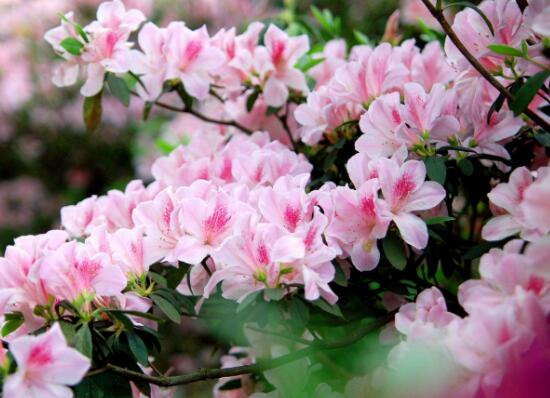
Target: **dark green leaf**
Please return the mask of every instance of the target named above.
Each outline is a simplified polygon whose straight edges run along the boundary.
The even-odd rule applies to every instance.
[[[258,98],[260,93],[258,90],[254,90],[248,97],[246,102],[246,106],[247,112],[251,112]]]
[[[193,103],[193,97],[189,94],[188,93],[185,88],[182,84],[178,84],[176,88],[177,91],[179,95],[183,102],[186,109],[192,109]]]
[[[239,304],[236,310],[237,313],[241,312],[254,302],[262,292],[263,291],[257,291],[252,293],[245,297],[245,299],[240,303]]]
[[[113,373],[105,372],[91,377],[84,378],[81,383],[75,387],[75,397],[78,398],[132,398],[132,391],[128,380],[122,376]]]
[[[93,346],[92,337],[90,329],[89,324],[85,323],[78,330],[75,335],[75,348],[84,355],[88,357],[88,358],[92,358]]]
[[[511,56],[519,57],[523,57],[523,52],[520,50],[506,45],[498,44],[491,44],[493,45],[488,45],[488,48],[493,52],[497,54]]]
[[[302,325],[306,325],[309,320],[309,309],[305,303],[301,300],[297,298],[293,298],[289,304],[289,313],[292,323],[296,322]]]
[[[60,42],[61,47],[62,47],[69,53],[76,56],[79,56],[84,46],[84,44],[72,37],[67,37]]]
[[[344,287],[348,286],[348,280],[346,275],[342,269],[342,267],[335,262],[334,263],[335,273],[334,282],[338,285]]]
[[[313,305],[328,313],[338,317],[340,318],[344,318],[340,308],[339,308],[338,304],[334,304],[332,305],[325,301],[325,300],[321,298],[319,299],[311,302]]]
[[[545,81],[550,75],[550,71],[542,71],[534,75],[529,78],[518,91],[513,102],[510,107],[516,116],[522,113],[529,105],[531,101],[534,97],[538,91],[543,85]]]
[[[106,308],[101,310],[104,311],[102,312],[113,314],[124,314],[140,318],[148,319],[154,321],[158,323],[164,322],[164,320],[150,313],[140,312],[141,311],[127,310],[112,309]]]
[[[404,243],[397,235],[393,234],[388,234],[382,241],[382,246],[385,254],[388,260],[392,265],[392,266],[401,271],[405,269],[407,260]]]
[[[285,295],[285,291],[281,288],[268,288],[264,290],[264,296],[269,299],[274,301],[278,301],[282,299]]]
[[[446,170],[445,158],[436,156],[432,156],[425,159],[424,161],[426,166],[427,172],[428,177],[432,180],[442,184],[445,182],[447,169]]]
[[[86,97],[84,101],[84,107],[83,111],[84,115],[84,120],[86,127],[89,132],[94,132],[100,124],[102,113],[102,91],[94,96],[90,97]]]
[[[491,249],[498,246],[500,244],[497,242],[485,242],[478,245],[474,246],[467,250],[463,257],[464,257],[465,260],[472,260],[480,257]]]
[[[550,133],[539,133],[534,136],[535,140],[540,144],[546,147],[550,147]]]
[[[491,106],[487,115],[487,119],[486,123],[489,124],[491,123],[491,118],[493,113],[495,112],[499,112],[501,109],[504,103],[505,98],[503,94],[499,94],[499,95],[496,100],[495,100]]]
[[[231,390],[238,389],[242,387],[242,383],[240,378],[238,379],[234,379],[229,381],[218,388],[218,390],[222,391],[226,391]]]
[[[5,337],[16,330],[23,324],[24,320],[25,319],[22,318],[18,319],[14,319],[5,321],[1,331],[2,337]]]
[[[451,221],[454,221],[455,219],[454,217],[446,216],[443,216],[439,217],[435,217],[430,219],[426,221],[426,224],[429,225],[439,224]]]
[[[58,323],[63,333],[66,340],[69,345],[74,346],[75,344],[76,327],[74,324],[61,320]]]
[[[127,332],[126,335],[128,342],[129,347],[132,354],[139,363],[144,366],[148,366],[148,351],[146,346],[142,339],[134,332]]]
[[[107,76],[107,83],[111,92],[124,106],[128,107],[130,103],[130,91],[124,79],[118,77],[113,74],[109,73]]]
[[[181,320],[180,313],[176,307],[165,298],[155,293],[151,294],[151,298],[160,310],[172,321],[177,324],[179,324]]]
[[[160,286],[162,287],[166,287],[167,285],[167,280],[161,275],[157,273],[153,272],[149,272],[148,275],[150,278]]]
[[[471,176],[472,175],[474,171],[474,167],[471,161],[470,160],[465,158],[466,159],[462,159],[458,162],[458,166],[463,175],[467,176]]]
[[[146,121],[149,117],[151,111],[153,107],[154,103],[150,101],[146,101],[144,105],[143,116],[143,120]]]

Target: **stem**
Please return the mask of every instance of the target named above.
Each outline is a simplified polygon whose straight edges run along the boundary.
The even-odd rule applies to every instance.
[[[439,23],[449,38],[462,54],[477,71],[507,99],[513,102],[515,99],[514,95],[507,90],[489,71],[484,68],[478,60],[474,57],[460,40],[449,24],[444,15],[442,10],[437,10],[429,0],[421,0],[424,4]],[[534,122],[546,131],[550,131],[550,125],[543,119],[534,112],[527,108],[522,112]]]
[[[293,149],[297,154],[298,152],[298,147],[292,136],[292,134],[288,125],[288,103],[286,104],[285,115],[283,116],[278,116],[278,118],[282,124],[285,131],[292,145]]]
[[[377,329],[385,324],[392,318],[393,313],[388,316],[377,319],[354,332],[350,333],[345,337],[340,340],[329,342],[323,340],[319,341],[312,345],[279,357],[260,361],[254,364],[229,368],[213,369],[208,369],[204,368],[192,373],[174,376],[152,376],[137,372],[110,364],[106,364],[105,368],[114,373],[122,375],[131,380],[142,381],[152,384],[165,387],[187,384],[199,381],[246,374],[262,372],[266,370],[273,369],[309,356],[320,350],[329,350],[342,348],[350,345],[358,341],[369,333]]]
[[[174,106],[158,101],[152,101],[156,106],[175,112],[184,113],[188,113],[206,122],[216,124],[236,127],[245,133],[250,135],[254,132],[249,129],[235,121],[231,120],[219,120],[205,115],[195,110],[187,108],[181,108]],[[134,92],[131,92],[132,95],[137,96],[139,95]]]

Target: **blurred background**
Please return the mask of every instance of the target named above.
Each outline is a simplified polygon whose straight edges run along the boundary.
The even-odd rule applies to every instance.
[[[54,53],[43,39],[45,31],[59,24],[59,15],[72,10],[83,24],[93,19],[99,0],[0,0],[0,252],[19,235],[39,233],[58,225],[59,207],[74,203],[93,194],[102,194],[113,188],[121,189],[133,178],[149,179],[150,162],[163,153],[164,143],[182,135],[188,126],[184,123],[169,119],[170,115],[155,114],[143,123],[141,105],[135,99],[127,110],[115,98],[105,98],[102,124],[95,133],[86,132],[82,119],[82,99],[77,88],[55,88],[51,82],[51,74],[56,61]],[[235,26],[242,28],[251,21],[260,20],[289,24],[296,18],[312,19],[309,7],[327,8],[342,19],[342,33],[350,42],[354,42],[354,30],[359,30],[375,42],[382,36],[388,16],[399,7],[408,7],[407,16],[422,15],[422,6],[418,0],[405,1],[401,4],[396,0],[323,0],[315,1],[291,0],[125,0],[126,7],[138,7],[152,20],[160,24],[179,19],[194,28],[206,23],[212,35],[220,28]],[[221,355],[228,349],[217,335],[216,325],[184,320],[178,330],[168,331],[167,336],[176,336],[167,339],[163,368],[171,368],[173,373],[184,373],[203,366],[218,367]],[[212,383],[205,382],[183,389],[177,396],[194,397],[212,397]],[[415,20],[401,21],[412,25]]]

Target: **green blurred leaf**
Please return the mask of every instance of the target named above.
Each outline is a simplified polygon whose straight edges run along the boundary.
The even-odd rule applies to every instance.
[[[128,107],[130,103],[130,91],[124,79],[118,77],[111,73],[107,74],[107,83],[112,94],[126,107]]]
[[[427,225],[441,224],[447,222],[456,220],[456,218],[455,217],[445,216],[441,216],[439,217],[435,217],[428,220],[426,222]]]
[[[64,48],[67,52],[73,55],[78,56],[80,55],[82,50],[84,46],[84,44],[72,37],[67,37],[60,42],[60,46]]]
[[[134,357],[141,365],[146,366],[148,365],[148,351],[146,346],[142,339],[138,335],[132,331],[133,332],[126,332],[127,341],[131,352]]]
[[[474,170],[474,166],[472,162],[468,159],[464,158],[465,159],[461,159],[458,163],[458,166],[463,175],[467,176],[471,176],[473,174]]]
[[[540,134],[535,134],[534,139],[540,144],[546,147],[550,147],[550,133],[538,133]]]
[[[428,177],[432,180],[437,182],[443,185],[446,179],[447,168],[446,170],[445,158],[437,156],[433,156],[425,159],[424,161],[426,166],[427,172]]]
[[[78,329],[75,335],[74,340],[75,348],[84,355],[88,357],[88,358],[92,358],[93,346],[91,331],[89,325],[90,324],[85,323]]]
[[[258,98],[260,93],[258,90],[254,90],[248,97],[246,102],[246,106],[247,112],[251,112]]]
[[[257,299],[259,295],[263,293],[261,290],[252,293],[245,297],[243,301],[239,304],[236,310],[237,314],[241,312],[248,307]]]
[[[334,304],[332,305],[325,301],[325,300],[321,298],[310,303],[328,313],[343,319],[344,317],[338,304]]]
[[[513,102],[510,107],[513,112],[517,116],[523,112],[528,106],[539,90],[543,85],[545,81],[550,75],[550,71],[546,70],[547,71],[542,71],[530,77],[521,87],[518,91]]]
[[[523,57],[523,52],[516,48],[501,44],[491,44],[493,45],[488,45],[488,48],[493,52],[497,54],[511,56],[519,57]]]
[[[404,242],[395,234],[388,234],[382,241],[382,246],[385,254],[388,260],[392,266],[401,271],[405,269],[407,261]]]
[[[98,127],[101,121],[102,111],[102,92],[100,92],[94,96],[90,97],[85,97],[84,104],[83,108],[84,120],[86,127],[89,132],[94,132]]]
[[[150,297],[160,310],[172,321],[177,324],[181,323],[181,318],[179,310],[171,303],[165,298],[156,293],[152,293]]]

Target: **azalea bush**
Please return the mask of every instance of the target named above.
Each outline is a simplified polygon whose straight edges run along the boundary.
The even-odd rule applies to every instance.
[[[427,19],[414,39],[399,28],[399,14],[392,14],[379,44],[357,30],[352,41],[340,38],[343,20],[330,12],[312,8],[311,17],[291,19],[280,25],[251,22],[242,33],[233,28],[210,34],[206,28],[192,29],[179,20],[162,27],[147,20],[143,13],[116,0],[100,4],[95,21],[84,23],[69,12],[44,37],[61,59],[52,74],[56,86],[78,86],[84,101],[83,119],[91,131],[101,125],[107,92],[125,105],[138,104],[145,124],[155,109],[177,114],[177,122],[188,132],[175,143],[163,142],[165,153],[151,164],[152,183],[134,180],[124,188],[61,209],[62,229],[17,238],[0,259],[0,309],[1,321],[0,374],[4,397],[168,397],[177,394],[177,386],[215,379],[214,397],[544,397],[550,368],[550,171],[549,63],[550,7],[546,1],[487,0],[478,5],[423,1],[408,6]],[[219,367],[175,375],[162,356],[170,341],[186,342],[187,335],[169,324],[204,324],[229,348]]]

